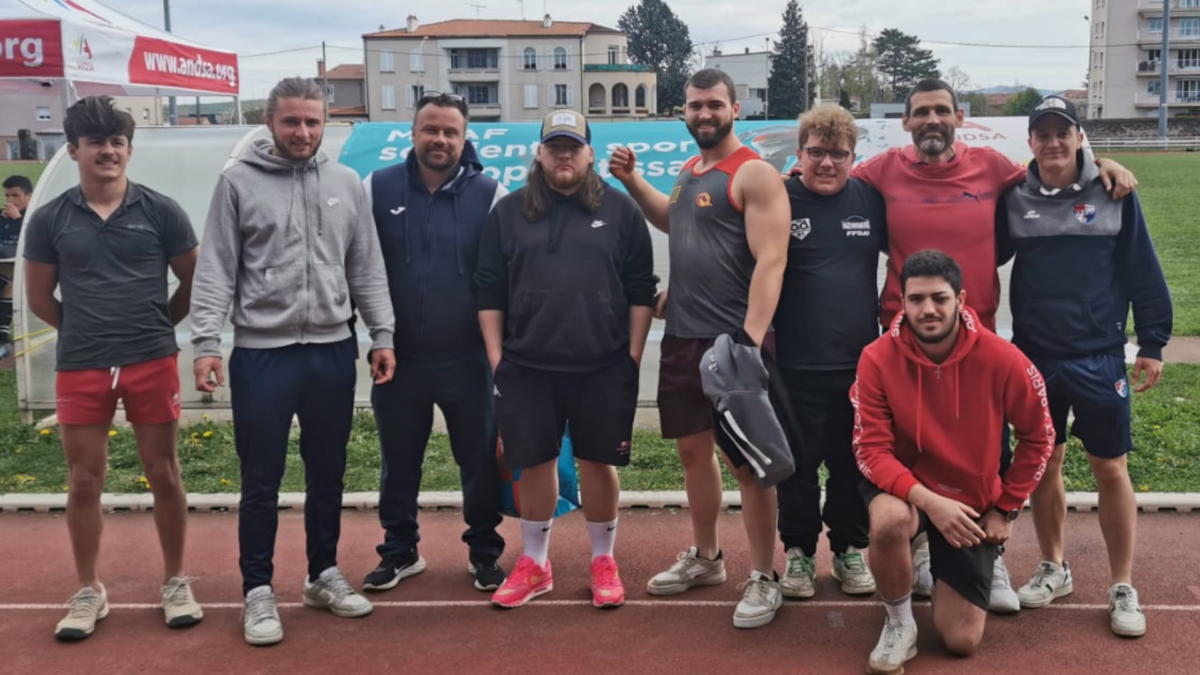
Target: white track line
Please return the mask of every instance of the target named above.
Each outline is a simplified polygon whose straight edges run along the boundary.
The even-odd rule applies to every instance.
[[[376,608],[400,609],[475,608],[492,607],[491,602],[486,600],[465,601],[377,601],[373,603]],[[660,608],[723,608],[736,606],[736,601],[634,600],[628,600],[625,606]],[[785,606],[800,609],[808,608],[829,609],[880,607],[882,603],[874,601],[802,601],[788,602]],[[44,611],[65,609],[66,604],[36,603],[32,604],[0,604],[0,612],[11,611]],[[591,606],[591,600],[548,600],[540,599],[530,603],[530,607],[574,607]],[[1108,604],[1052,604],[1043,609],[1066,611],[1087,611],[1108,610]],[[1200,605],[1144,605],[1143,611],[1200,612]],[[109,608],[119,610],[160,610],[161,605],[153,603],[110,603]],[[243,609],[243,603],[202,603],[203,609],[222,610]],[[281,609],[295,609],[305,607],[301,602],[280,602],[277,606]],[[918,606],[929,603],[918,601]]]

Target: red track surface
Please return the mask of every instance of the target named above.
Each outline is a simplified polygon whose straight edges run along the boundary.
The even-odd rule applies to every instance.
[[[622,513],[617,555],[631,602],[618,610],[597,611],[588,604],[588,543],[581,513],[557,521],[551,547],[556,575],[554,592],[510,612],[491,608],[469,582],[459,513],[422,512],[422,552],[430,569],[377,596],[375,613],[363,619],[346,619],[298,606],[304,568],[303,522],[300,513],[282,513],[276,560],[276,580],[286,637],[282,645],[256,649],[242,642],[235,513],[193,514],[189,524],[189,573],[200,577],[195,594],[208,606],[203,624],[176,632],[165,627],[156,607],[161,562],[150,514],[108,515],[101,569],[113,610],[91,638],[79,644],[55,643],[52,630],[76,584],[62,514],[2,515],[0,523],[0,674],[81,673],[339,673],[861,673],[879,632],[883,612],[873,599],[852,599],[839,593],[828,576],[829,555],[819,554],[819,592],[815,602],[788,602],[771,625],[751,632],[733,629],[731,617],[749,561],[738,514],[721,516],[729,583],[669,598],[653,598],[644,592],[644,582],[690,543],[688,514],[642,510]],[[948,657],[934,636],[928,604],[917,604],[920,655],[907,666],[908,673],[1200,673],[1200,515],[1161,513],[1140,516],[1136,578],[1150,631],[1140,640],[1121,640],[1107,630],[1107,560],[1095,513],[1068,516],[1068,557],[1075,571],[1075,593],[1050,607],[1010,617],[990,616],[982,652],[967,660]],[[345,512],[340,565],[356,585],[377,560],[372,549],[380,535],[374,513]],[[1040,559],[1028,517],[1020,520],[1006,559],[1019,585]],[[508,520],[502,529],[511,546],[503,561],[509,569],[520,547],[517,523]]]

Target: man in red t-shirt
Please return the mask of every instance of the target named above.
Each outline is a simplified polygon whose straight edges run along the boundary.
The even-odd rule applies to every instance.
[[[864,349],[850,397],[855,409],[854,452],[864,480],[860,489],[869,509],[872,571],[887,613],[882,635],[870,657],[868,673],[894,673],[916,654],[917,627],[912,615],[910,543],[927,538],[937,590],[933,607],[934,626],[949,651],[964,656],[975,653],[983,637],[995,560],[1025,500],[1041,480],[1053,449],[1054,431],[1041,374],[1013,344],[980,327],[976,313],[965,305],[962,271],[953,259],[940,251],[917,251],[904,262],[900,280],[904,303],[889,332]],[[1006,420],[1012,421],[1018,441],[1010,470],[999,478],[1000,448],[994,442]]]

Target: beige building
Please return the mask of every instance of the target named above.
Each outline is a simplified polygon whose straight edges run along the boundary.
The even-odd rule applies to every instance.
[[[1089,117],[1096,119],[1118,119],[1157,116],[1160,103],[1161,68],[1166,67],[1168,78],[1166,97],[1170,117],[1184,112],[1200,114],[1200,0],[1092,0],[1088,103]],[[1170,2],[1170,18],[1168,27],[1163,25],[1163,2]],[[1163,59],[1161,46],[1164,28],[1168,34],[1169,52]]]
[[[590,119],[639,119],[652,115],[656,109],[656,73],[650,68],[628,62],[627,36],[621,31],[585,22],[554,22],[548,15],[541,21],[485,20],[451,20],[423,26],[411,15],[403,29],[364,34],[366,110],[371,121],[411,121],[417,100],[426,92],[452,92],[466,97],[472,121],[538,121],[555,108],[574,108],[587,114]]]
[[[0,160],[15,160],[21,158],[20,138],[22,130],[28,130],[28,147],[35,159],[48,160],[65,141],[62,128],[64,110],[62,96],[57,93],[40,93],[35,84],[30,84],[28,89],[4,94],[4,103],[0,107]],[[154,97],[114,96],[116,107],[130,113],[138,127],[159,126],[165,123],[164,114],[158,99]]]

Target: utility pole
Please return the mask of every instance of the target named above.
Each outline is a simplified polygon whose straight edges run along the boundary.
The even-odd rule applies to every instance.
[[[764,89],[764,120],[769,119],[769,80],[771,69],[770,37],[764,38],[765,46],[765,53],[766,68],[765,75],[766,77]]]
[[[176,126],[178,123],[178,118],[176,100],[175,96],[170,96],[168,100],[168,121],[171,126]],[[164,25],[166,32],[171,32],[169,0],[163,0],[164,20]]]
[[[1162,0],[1163,12],[1162,39],[1160,58],[1160,104],[1158,122],[1158,136],[1165,146],[1168,133],[1167,123],[1168,119],[1169,42],[1170,24],[1170,5],[1173,0]]]
[[[322,62],[323,66],[322,71],[322,87],[325,93],[325,121],[328,121],[329,101],[329,88],[327,75],[329,68],[329,64],[327,60],[326,49],[326,43],[323,39],[322,44]]]

